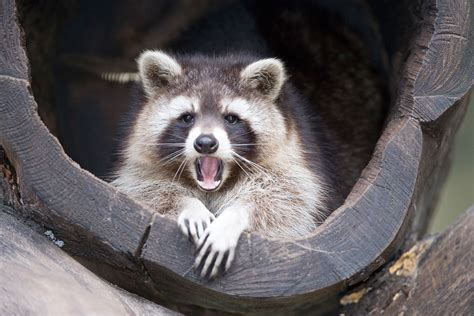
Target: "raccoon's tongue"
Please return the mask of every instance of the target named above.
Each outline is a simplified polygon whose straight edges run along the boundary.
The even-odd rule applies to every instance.
[[[204,189],[209,190],[215,189],[220,183],[220,160],[217,158],[208,156],[204,156],[199,159],[197,164],[198,172],[198,178],[201,178],[202,184],[201,185]]]

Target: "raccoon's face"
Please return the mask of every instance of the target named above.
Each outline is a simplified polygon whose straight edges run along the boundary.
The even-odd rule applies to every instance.
[[[285,122],[275,103],[285,80],[285,75],[282,63],[275,59],[265,59],[254,62],[247,62],[231,59],[194,58],[177,60],[159,51],[147,51],[140,56],[138,63],[141,80],[147,99],[145,106],[139,116],[135,128],[136,132],[132,142],[139,153],[145,156],[147,162],[160,169],[161,174],[166,171],[173,181],[185,181],[205,191],[216,191],[233,176],[250,176],[256,167],[254,160],[271,148],[285,130]]]

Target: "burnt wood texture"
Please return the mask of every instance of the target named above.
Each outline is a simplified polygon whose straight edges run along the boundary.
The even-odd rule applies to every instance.
[[[435,0],[399,2],[418,9],[406,46],[395,47],[391,60],[393,106],[372,158],[346,200],[311,236],[293,241],[268,241],[255,234],[246,233],[240,239],[235,263],[227,274],[211,282],[199,280],[192,268],[193,248],[179,231],[175,222],[151,211],[81,168],[65,154],[60,144],[41,121],[31,90],[27,58],[23,43],[14,0],[1,0],[0,5],[0,30],[3,40],[0,44],[0,145],[5,152],[0,161],[5,202],[13,206],[16,216],[28,218],[51,230],[65,243],[63,249],[100,276],[121,287],[150,299],[180,308],[201,308],[229,312],[268,312],[275,310],[324,312],[337,306],[339,297],[348,287],[368,278],[373,272],[393,257],[398,250],[412,243],[422,234],[447,171],[452,140],[465,112],[473,81],[474,40],[473,5],[471,0]]]

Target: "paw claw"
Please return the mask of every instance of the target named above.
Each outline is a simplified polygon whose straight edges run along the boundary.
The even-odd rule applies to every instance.
[[[231,264],[234,259],[235,253],[235,248],[233,249],[231,249],[227,258],[224,271],[226,271],[230,268]]]
[[[210,235],[206,235],[206,237],[202,242],[201,246],[199,246],[198,250],[198,254],[195,260],[195,262],[194,267],[196,268],[200,266],[203,260],[206,256],[205,256],[208,251],[210,244],[208,241],[208,236]]]
[[[200,238],[198,242],[197,241],[197,246],[196,253],[199,253],[204,245],[205,245],[209,236],[209,234],[206,230],[204,233],[204,236]]]
[[[211,251],[207,257],[203,267],[200,274],[201,278],[205,278],[206,274],[207,276],[210,269],[211,270],[213,266],[213,262],[215,262],[216,258],[216,257],[218,254],[218,253]]]
[[[200,239],[205,232],[206,223],[214,216],[200,201],[196,199],[191,198],[185,201],[183,209],[180,214],[178,218],[178,225],[185,236],[193,243],[197,246]]]
[[[196,243],[198,242],[204,231],[202,227],[203,227],[203,223],[196,223],[195,225],[197,234],[197,238]]]
[[[210,279],[215,278],[221,271],[225,272],[229,269],[234,259],[236,247],[241,234],[249,226],[248,217],[248,212],[245,207],[237,206],[227,209],[217,218],[198,200],[193,198],[183,200],[183,209],[178,219],[178,224],[185,235],[189,235],[196,246],[195,260],[192,268],[200,269],[199,273],[202,278],[208,277]]]
[[[219,253],[218,253],[213,266],[210,274],[209,277],[211,279],[215,277],[216,277],[222,262],[225,255],[226,254],[221,252]]]
[[[196,270],[200,268],[200,277],[205,279],[206,275],[210,279],[215,278],[219,273],[228,270],[234,258],[236,244],[239,236],[233,236],[226,233],[226,231],[215,227],[213,222],[205,231],[204,234],[197,243],[198,245],[196,252],[196,258],[193,266]]]

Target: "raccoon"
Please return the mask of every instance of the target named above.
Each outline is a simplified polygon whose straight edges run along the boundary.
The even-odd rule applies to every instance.
[[[132,118],[129,131],[123,141],[119,164],[112,184],[162,214],[173,216],[183,234],[189,238],[198,249],[194,267],[201,267],[201,276],[215,277],[221,269],[226,271],[232,263],[239,238],[244,231],[256,232],[268,238],[281,240],[300,238],[312,232],[343,199],[336,185],[337,174],[331,162],[333,150],[326,139],[324,127],[316,115],[309,113],[305,100],[297,93],[289,82],[283,63],[275,58],[261,58],[244,54],[211,57],[202,55],[172,56],[161,51],[145,51],[137,60],[139,72],[138,90],[144,95],[138,103],[138,110]]]

